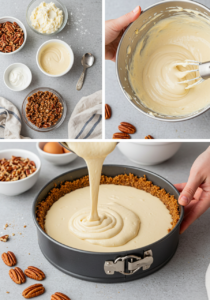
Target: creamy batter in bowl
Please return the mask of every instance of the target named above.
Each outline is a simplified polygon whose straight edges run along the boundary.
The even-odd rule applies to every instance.
[[[138,19],[132,24],[129,27],[122,37],[117,54],[117,73],[120,85],[126,97],[137,109],[151,117],[165,121],[180,121],[189,119],[198,115],[210,108],[210,100],[208,96],[210,87],[208,80],[194,89],[185,90],[185,85],[178,84],[180,72],[186,69],[177,67],[176,63],[183,61],[188,58],[203,61],[210,60],[210,53],[209,49],[210,45],[210,13],[209,9],[202,5],[193,1],[166,1],[156,4],[146,9]],[[197,75],[193,73],[193,78]]]
[[[119,282],[132,280],[143,277],[152,273],[160,268],[169,261],[175,252],[178,244],[179,236],[179,229],[183,216],[183,208],[179,206],[180,214],[180,218],[175,226],[166,236],[151,244],[134,249],[117,251],[117,249],[111,250],[104,252],[83,250],[68,246],[61,243],[52,238],[40,227],[36,214],[37,204],[45,199],[54,186],[54,183],[58,185],[62,182],[75,180],[88,175],[87,168],[80,168],[66,173],[59,176],[54,179],[44,187],[34,201],[33,210],[33,214],[38,234],[39,245],[46,258],[56,267],[66,273],[82,279],[98,282]],[[143,259],[149,249],[151,250],[153,262],[147,270],[142,270],[142,268],[130,276],[117,272],[110,274],[105,272],[105,262],[114,260],[119,257],[121,258],[127,255],[135,255],[140,257]],[[114,177],[120,174],[127,174],[131,173],[139,177],[145,176],[155,184],[163,188],[178,199],[178,193],[174,186],[161,177],[151,172],[137,168],[113,165],[104,165],[102,172],[104,175]],[[127,268],[127,259],[125,265]]]
[[[71,69],[74,63],[74,54],[71,48],[68,44],[61,40],[55,39],[53,39],[46,42],[41,45],[37,52],[36,59],[37,64],[42,73],[43,73],[48,76],[53,77],[60,77],[68,73]]]

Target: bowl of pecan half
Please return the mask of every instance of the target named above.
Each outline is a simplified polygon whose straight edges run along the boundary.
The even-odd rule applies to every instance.
[[[13,17],[1,17],[0,20],[0,54],[4,55],[8,55],[16,53],[21,50],[24,46],[26,42],[27,36],[27,32],[25,27],[21,21]]]
[[[8,149],[6,150],[1,150],[0,153],[0,194],[4,194],[10,196],[14,196],[22,193],[28,190],[33,187],[38,180],[41,168],[41,162],[38,156],[31,152],[26,150],[18,149]]]
[[[37,88],[29,93],[24,100],[22,106],[22,115],[23,119],[28,126],[32,129],[39,132],[47,132],[58,128],[62,124],[64,120],[66,115],[67,107],[65,102],[61,95],[56,91],[50,88]]]

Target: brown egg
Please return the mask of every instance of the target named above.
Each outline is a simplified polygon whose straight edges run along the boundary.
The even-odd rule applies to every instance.
[[[65,148],[63,148],[64,153],[70,153],[72,151],[70,151]]]
[[[64,152],[63,153],[63,148],[59,143],[55,142],[49,142],[47,143],[46,143],[43,149],[43,151],[48,152],[46,153],[57,154],[63,154]]]

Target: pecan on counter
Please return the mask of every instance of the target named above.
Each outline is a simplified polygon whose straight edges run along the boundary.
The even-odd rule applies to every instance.
[[[4,158],[0,160],[0,181],[15,181],[23,179],[29,176],[35,172],[36,170],[36,166],[34,162],[29,160],[28,158],[24,158],[12,156],[12,158],[8,160]]]
[[[29,121],[37,127],[40,128],[47,128],[52,126],[56,124],[61,117],[62,117],[63,107],[57,96],[52,93],[48,91],[42,92],[43,91],[38,91],[38,92],[34,94],[27,98],[28,101],[26,105],[26,116],[28,120]]]

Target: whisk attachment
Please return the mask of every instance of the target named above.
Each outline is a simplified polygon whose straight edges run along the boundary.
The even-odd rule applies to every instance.
[[[197,76],[197,77],[185,80],[179,82],[179,84],[189,83],[192,81],[197,81],[192,84],[190,84],[184,89],[189,89],[201,83],[206,79],[209,79],[210,77],[210,62],[206,62],[202,63],[197,61],[191,60],[185,60],[185,62],[183,63],[178,63],[175,65],[180,66],[186,67],[189,66],[196,66],[199,68],[183,71],[183,72],[185,76],[188,74],[195,72],[199,72],[199,76]]]

